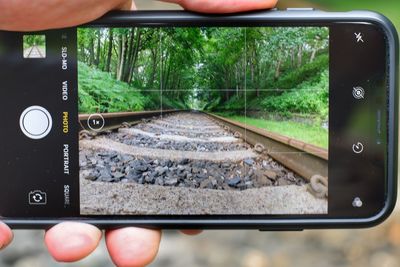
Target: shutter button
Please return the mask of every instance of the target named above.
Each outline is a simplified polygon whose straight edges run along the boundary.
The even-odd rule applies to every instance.
[[[44,108],[40,106],[30,106],[23,111],[20,117],[20,126],[23,133],[28,137],[32,139],[41,139],[47,136],[51,130],[52,126],[52,118],[49,112]]]

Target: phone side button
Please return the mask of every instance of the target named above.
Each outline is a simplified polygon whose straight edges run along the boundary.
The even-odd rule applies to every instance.
[[[303,229],[259,229],[259,231],[264,232],[275,232],[288,231],[293,232],[291,231],[299,232],[305,230]]]

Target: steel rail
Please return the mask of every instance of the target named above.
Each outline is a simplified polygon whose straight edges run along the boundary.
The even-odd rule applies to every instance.
[[[96,114],[100,114],[104,119],[104,126],[99,132],[116,129],[121,127],[125,122],[129,125],[134,125],[138,123],[143,119],[147,119],[163,115],[164,114],[169,114],[179,112],[179,110],[164,110],[162,111],[158,110],[156,111],[151,111],[129,112],[102,113],[84,114],[79,114],[80,130],[90,130],[88,124],[88,120],[90,116]]]
[[[27,54],[27,58],[29,58],[33,50],[34,46],[33,45],[29,51],[28,56]]]
[[[42,53],[41,52],[41,51],[38,46],[35,46],[36,49],[41,59],[42,58],[44,57]]]
[[[291,138],[248,125],[243,124],[217,115],[205,112],[205,114],[216,121],[221,123],[229,128],[233,131],[240,133],[245,142],[255,146],[260,143],[265,148],[265,152],[272,158],[309,181],[314,175],[320,175],[327,178],[328,176],[328,150]]]

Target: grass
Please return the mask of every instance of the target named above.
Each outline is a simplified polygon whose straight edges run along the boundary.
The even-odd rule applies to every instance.
[[[227,118],[243,123],[267,130],[276,133],[283,135],[315,145],[324,148],[328,149],[328,130],[318,126],[308,125],[301,123],[290,121],[277,121],[261,119],[245,117],[243,116],[224,116],[224,114],[217,114]]]

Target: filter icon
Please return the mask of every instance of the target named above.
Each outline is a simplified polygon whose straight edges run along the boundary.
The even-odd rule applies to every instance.
[[[364,97],[365,92],[363,88],[359,86],[357,87],[353,87],[353,91],[352,93],[354,98],[357,99],[363,99]]]

